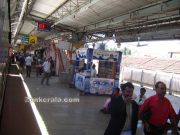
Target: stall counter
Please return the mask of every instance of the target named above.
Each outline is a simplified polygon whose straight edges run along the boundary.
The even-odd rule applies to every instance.
[[[101,94],[105,95],[104,94],[108,95],[112,94],[114,86],[114,79],[99,78],[91,78],[90,81],[90,93],[94,94],[103,95]]]
[[[85,92],[89,93],[90,85],[90,76],[87,76],[83,74],[77,73],[76,72],[75,79],[75,87],[80,90]]]

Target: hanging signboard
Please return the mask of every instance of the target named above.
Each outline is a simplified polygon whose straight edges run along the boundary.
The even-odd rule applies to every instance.
[[[25,49],[25,45],[24,44],[20,44],[19,47],[20,50],[24,50]]]
[[[41,31],[48,32],[51,30],[51,25],[46,22],[38,22],[37,26],[37,30]]]
[[[25,35],[23,37],[22,35],[21,42],[24,43],[29,43],[29,36]]]
[[[80,60],[88,58],[87,57],[87,48],[80,48],[77,50],[76,51],[77,56]]]
[[[31,35],[29,37],[29,44],[36,44],[37,42],[37,36]]]
[[[72,48],[72,44],[70,42],[64,41],[59,41],[59,42],[56,46],[60,49],[66,50],[70,50]]]
[[[114,61],[118,60],[119,56],[119,52],[110,51],[98,50],[94,50],[93,53],[93,59],[103,60],[107,60],[112,59]]]

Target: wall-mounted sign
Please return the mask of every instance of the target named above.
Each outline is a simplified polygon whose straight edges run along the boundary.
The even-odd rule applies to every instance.
[[[25,45],[24,44],[20,44],[19,47],[20,50],[24,50],[25,49]]]
[[[60,49],[66,50],[70,50],[72,48],[72,44],[70,42],[64,41],[59,41],[57,45],[56,46]]]
[[[30,36],[29,37],[29,44],[36,44],[37,42],[37,36],[32,35]]]
[[[21,42],[24,43],[29,43],[29,36],[28,35],[24,35],[23,37],[22,35]]]

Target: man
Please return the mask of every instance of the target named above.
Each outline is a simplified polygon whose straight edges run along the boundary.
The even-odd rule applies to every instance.
[[[93,63],[91,70],[91,75],[92,79],[94,77],[96,77],[97,72],[95,67],[97,66],[94,64]]]
[[[165,131],[165,126],[168,119],[169,118],[171,122],[174,127],[174,134],[172,135],[176,135],[176,114],[169,100],[165,97],[166,91],[166,86],[164,82],[158,81],[155,85],[155,87],[156,95],[149,97],[143,104],[140,109],[139,115],[140,119],[144,122],[144,131],[145,135],[163,135],[163,134],[166,130]]]
[[[26,57],[25,61],[26,65],[26,77],[30,77],[31,71],[31,67],[33,60],[30,54]]]
[[[135,100],[140,107],[144,102],[146,99],[145,92],[146,94],[146,90],[143,86],[141,89],[140,87],[140,93]]]
[[[21,54],[19,58],[19,66],[20,70],[19,68],[21,74],[22,73],[23,73],[25,62],[24,54]]]
[[[46,79],[46,85],[49,85],[49,81],[51,70],[50,69],[51,63],[50,62],[50,58],[48,58],[47,61],[44,62],[42,66],[43,67],[44,73],[43,77],[41,81],[41,84],[43,84],[45,79]]]
[[[112,97],[110,107],[110,112],[111,116],[110,121],[104,135],[135,135],[136,133],[138,118],[138,105],[132,98],[134,87],[132,83],[128,82],[124,84],[121,84],[124,86],[121,86],[122,94],[121,96],[116,97]]]

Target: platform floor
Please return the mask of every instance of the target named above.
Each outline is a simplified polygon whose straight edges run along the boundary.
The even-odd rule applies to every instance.
[[[51,77],[50,82],[50,86],[40,84],[41,80],[41,77],[37,78],[33,73],[31,77],[32,78],[28,78],[24,77],[25,80],[33,98],[40,98],[38,97],[45,98],[62,98],[60,99],[67,98],[78,98],[80,102],[73,103],[57,102],[53,103],[51,102],[35,102],[36,105],[39,112],[42,117],[48,131],[50,135],[103,135],[109,121],[110,116],[105,114],[103,114],[99,111],[103,104],[106,98],[105,96],[91,96],[93,95],[85,96],[81,96],[78,90],[71,88],[70,88],[65,84],[61,84],[58,77]],[[180,98],[178,97],[171,96],[167,96],[170,100],[172,102],[174,109],[175,107],[176,112],[178,111],[180,107],[179,102],[180,104]],[[147,97],[155,93],[151,90],[147,90]],[[139,91],[139,87],[136,87],[135,92],[138,96]]]
[[[39,98],[37,97],[48,98],[54,97],[63,98],[79,98],[79,102],[77,103],[65,103],[61,102],[53,103],[47,103],[43,102],[39,103],[36,103],[37,108],[39,111],[44,121],[50,135],[103,135],[109,120],[109,115],[105,115],[100,112],[99,111],[106,97],[98,96],[80,96],[80,94],[78,90],[71,88],[67,88],[69,87],[65,84],[60,84],[59,82],[59,78],[57,77],[52,77],[50,80],[50,86],[40,84],[41,80],[41,78],[36,78],[35,75],[31,75],[33,77],[29,78],[24,77],[25,81],[27,84],[30,90],[31,94],[33,98]]]

